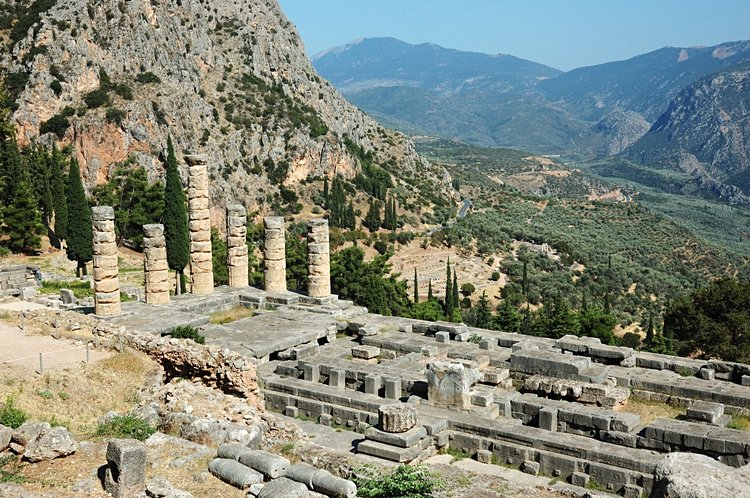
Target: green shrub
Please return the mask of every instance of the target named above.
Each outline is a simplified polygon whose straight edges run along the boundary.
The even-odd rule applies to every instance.
[[[355,479],[358,489],[358,496],[362,498],[428,498],[433,496],[433,492],[438,488],[439,483],[435,477],[429,473],[428,468],[423,465],[411,466],[401,465],[390,473],[385,473],[372,466],[366,465],[355,469]]]
[[[129,438],[144,441],[156,432],[156,429],[140,418],[130,415],[116,417],[104,424],[99,424],[96,433],[97,436],[104,436],[118,438]]]
[[[158,76],[151,72],[142,72],[136,76],[136,81],[140,83],[146,84],[153,83],[161,83],[161,79]]]
[[[123,110],[114,107],[107,109],[106,113],[106,117],[107,121],[115,124],[120,125],[124,119],[126,114]]]
[[[106,91],[102,89],[98,89],[88,93],[83,97],[84,102],[89,109],[97,108],[105,105],[108,103],[109,99],[108,95]]]
[[[188,325],[184,325],[173,328],[169,333],[170,337],[181,339],[190,339],[194,341],[199,344],[205,344],[205,337],[199,333],[198,329],[192,326]]]
[[[16,400],[17,400],[15,396],[7,396],[3,407],[0,411],[0,424],[13,429],[16,429],[24,423],[28,419],[28,415],[22,410],[15,406]]]
[[[40,124],[39,131],[41,135],[48,133],[54,133],[60,140],[64,137],[65,133],[70,126],[70,122],[64,114],[60,113],[53,116],[48,120]]]
[[[62,92],[62,87],[60,81],[56,80],[53,80],[50,84],[50,88],[52,89],[56,96],[59,96]]]
[[[133,100],[134,96],[131,88],[127,84],[122,83],[115,85],[113,89],[114,89],[115,93],[121,97],[125,100]]]

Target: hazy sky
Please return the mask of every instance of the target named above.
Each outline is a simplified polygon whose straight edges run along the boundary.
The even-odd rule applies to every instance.
[[[296,25],[310,55],[364,37],[390,36],[412,43],[433,42],[445,47],[496,54],[501,53],[510,54],[564,70],[628,58],[666,46],[684,46],[713,45],[726,41],[750,39],[750,0],[279,0],[285,13]]]

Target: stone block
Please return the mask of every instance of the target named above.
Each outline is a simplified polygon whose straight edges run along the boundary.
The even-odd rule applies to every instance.
[[[477,451],[476,456],[476,460],[481,463],[490,464],[492,463],[492,458],[493,454],[490,450],[481,449]]]
[[[428,400],[435,405],[468,409],[471,404],[471,396],[470,391],[472,387],[482,376],[478,369],[472,368],[467,368],[461,363],[433,362],[428,365],[427,373],[428,387]]]
[[[418,417],[418,412],[414,407],[404,404],[394,404],[390,405],[383,405],[378,408],[379,425],[382,430],[386,432],[397,433],[405,432],[411,429],[416,425]]]
[[[317,364],[313,364],[307,363],[302,366],[303,376],[304,380],[311,382],[316,383],[320,382],[320,366]]]
[[[576,486],[583,487],[583,488],[587,487],[589,483],[590,477],[589,475],[581,472],[574,472],[569,476],[570,484]]]
[[[629,433],[641,424],[640,415],[626,412],[618,412],[611,418],[610,425],[610,430]]]
[[[479,392],[475,391],[471,393],[471,404],[475,406],[483,407],[487,407],[491,405],[493,401],[493,394],[490,392]]]
[[[340,389],[344,389],[346,386],[346,371],[343,369],[331,369],[329,372],[329,377],[328,382],[330,386]]]
[[[450,440],[450,434],[446,431],[433,435],[433,441],[436,447],[443,447],[449,444]]]
[[[375,395],[379,395],[379,392],[382,386],[382,378],[378,375],[372,374],[365,376],[364,391],[367,394]]]
[[[145,491],[145,478],[147,457],[145,444],[139,441],[130,439],[115,439],[108,443],[106,455],[107,461],[104,483],[105,491],[115,498],[129,498]]]
[[[644,490],[642,487],[632,484],[627,484],[622,488],[623,498],[640,498],[644,495]]]
[[[443,332],[436,332],[435,335],[436,341],[439,343],[448,343],[450,340],[450,334],[447,332],[441,331]]]
[[[285,458],[260,450],[254,450],[240,456],[239,462],[273,479],[276,479],[285,475],[291,463]]]
[[[557,431],[557,427],[558,409],[553,407],[543,407],[539,412],[539,428],[550,431],[555,432]]]
[[[361,345],[352,348],[351,352],[353,357],[367,360],[371,359],[376,358],[380,355],[381,351],[380,347],[372,346]]]
[[[521,464],[520,470],[525,473],[533,475],[539,475],[540,465],[538,462],[526,460]]]
[[[297,407],[293,406],[287,406],[284,410],[284,415],[289,416],[287,417],[297,418],[299,415],[299,411]]]
[[[744,386],[750,386],[750,375],[743,375],[741,378],[741,385]]]
[[[483,376],[483,382],[490,384],[497,385],[503,381],[509,378],[510,374],[509,369],[487,368],[482,372]]]
[[[333,419],[332,415],[328,414],[321,414],[319,418],[319,424],[327,426],[331,425],[333,421]]]
[[[702,368],[698,371],[698,377],[705,380],[714,380],[715,378],[715,370],[711,368],[704,368],[706,367]]]
[[[401,448],[370,440],[366,440],[358,444],[357,451],[361,453],[400,463],[406,463],[411,461],[418,457],[422,451],[421,446],[415,446],[408,448]]]
[[[388,378],[384,380],[385,388],[385,399],[392,399],[396,400],[401,398],[402,393],[401,380],[400,378]]]
[[[696,401],[687,408],[687,418],[714,424],[721,418],[724,413],[724,404],[705,401]]]
[[[422,426],[415,426],[407,431],[398,433],[386,432],[373,427],[369,428],[365,434],[366,439],[380,442],[386,444],[403,448],[408,448],[416,445],[421,440],[427,436],[427,430]]]
[[[479,348],[483,350],[494,350],[497,348],[498,342],[497,338],[488,338],[486,337],[481,340],[479,344]]]

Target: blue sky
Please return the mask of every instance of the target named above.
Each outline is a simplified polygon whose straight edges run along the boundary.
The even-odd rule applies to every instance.
[[[481,52],[510,54],[565,70],[617,60],[622,60],[666,46],[714,45],[726,41],[750,39],[750,0],[279,0],[283,10],[298,29],[310,55],[364,37],[390,36],[412,43],[432,42],[447,47]]]

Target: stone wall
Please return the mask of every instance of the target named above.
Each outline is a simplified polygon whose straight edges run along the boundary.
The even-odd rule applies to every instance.
[[[226,220],[227,218],[227,254],[228,276],[228,285],[231,287],[245,287],[249,285],[248,270],[248,252],[246,236],[247,232],[247,215],[246,208],[241,205],[231,205],[227,207]]]
[[[114,219],[114,209],[109,206],[98,206],[92,208],[93,240],[93,271],[95,302],[95,314],[102,316],[115,315],[121,313],[120,296],[120,289]]]
[[[170,302],[169,289],[169,278],[166,245],[164,233],[164,226],[161,224],[149,224],[143,226],[144,236],[143,244],[144,252],[145,294],[145,301],[149,304],[166,304]]]
[[[214,287],[211,242],[211,228],[209,204],[209,179],[207,169],[207,157],[202,155],[193,155],[184,157],[189,166],[189,187],[188,191],[189,207],[190,253],[190,268],[191,290],[193,294],[202,295],[212,294]]]

